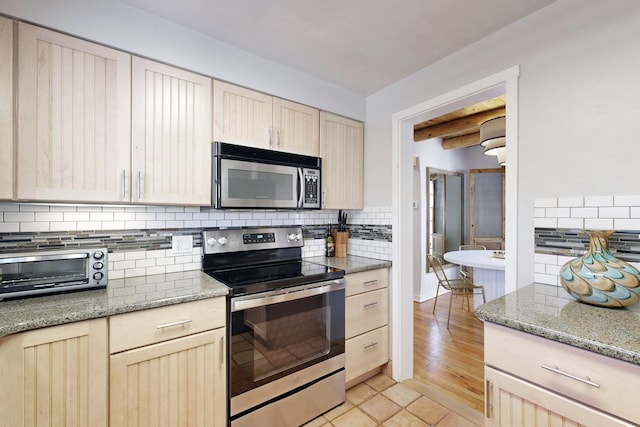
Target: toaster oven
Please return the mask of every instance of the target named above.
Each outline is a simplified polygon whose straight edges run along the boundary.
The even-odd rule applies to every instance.
[[[55,250],[0,254],[0,299],[12,298],[67,291],[105,287],[107,283],[107,248],[86,249],[82,248]]]

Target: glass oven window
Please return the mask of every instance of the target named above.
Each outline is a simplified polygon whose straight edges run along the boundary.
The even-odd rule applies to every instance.
[[[88,258],[56,260],[48,260],[0,265],[0,278],[2,288],[11,288],[26,285],[38,285],[54,283],[59,283],[83,281],[87,281],[87,266]]]
[[[332,311],[344,311],[344,305],[335,307],[330,303],[333,298],[328,294],[259,307],[232,313],[232,332],[230,356],[231,380],[231,395],[235,396],[263,384],[332,356],[337,350],[344,351],[344,319],[337,316],[332,321]],[[332,294],[341,294],[344,301],[344,290]]]

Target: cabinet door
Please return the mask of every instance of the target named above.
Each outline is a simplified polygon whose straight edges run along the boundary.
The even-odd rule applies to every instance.
[[[57,201],[95,201],[118,202],[123,200],[123,179],[130,166],[130,55],[82,40],[19,22],[18,33],[18,92],[17,195],[18,199]]]
[[[320,149],[322,160],[322,170],[323,208],[328,209],[363,209],[364,155],[363,124],[359,122],[325,112],[320,113]]]
[[[273,139],[272,125],[273,109],[273,100],[272,96],[216,80],[214,84],[213,139],[217,141],[266,149],[273,149],[272,143]]]
[[[137,203],[195,205],[211,205],[211,78],[141,58],[133,57],[132,64],[132,201]]]
[[[8,336],[0,339],[0,400],[3,409],[0,418],[0,427],[45,425],[50,426],[107,426],[107,374],[108,370],[107,325],[106,319],[97,319],[35,330]]]
[[[0,16],[0,160],[0,199],[13,199],[14,168],[13,147],[13,35],[13,21]]]
[[[275,133],[275,149],[287,152],[319,157],[319,110],[314,108],[299,104],[279,98],[274,98],[273,105],[274,110],[273,123],[273,130]]]
[[[609,427],[630,426],[634,425],[555,393],[488,367],[485,367],[485,377],[487,390],[485,390],[485,427],[546,427],[552,425],[564,426]]]
[[[131,350],[111,356],[110,371],[110,423],[111,427],[156,426],[160,425],[180,427],[203,426],[226,426],[225,328],[213,330]]]

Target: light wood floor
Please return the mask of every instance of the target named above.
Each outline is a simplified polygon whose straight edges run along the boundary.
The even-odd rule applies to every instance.
[[[483,383],[484,379],[483,324],[471,311],[461,307],[461,297],[454,297],[449,331],[446,326],[449,300],[449,294],[439,296],[435,315],[432,314],[433,300],[418,303],[414,302],[414,377],[424,382],[425,386],[436,393],[440,393],[482,414],[484,398]]]

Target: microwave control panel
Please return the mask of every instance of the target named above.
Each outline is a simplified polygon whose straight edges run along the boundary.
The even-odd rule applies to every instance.
[[[303,191],[303,208],[320,208],[320,170],[303,168],[303,175],[304,179],[303,182],[304,186]]]

